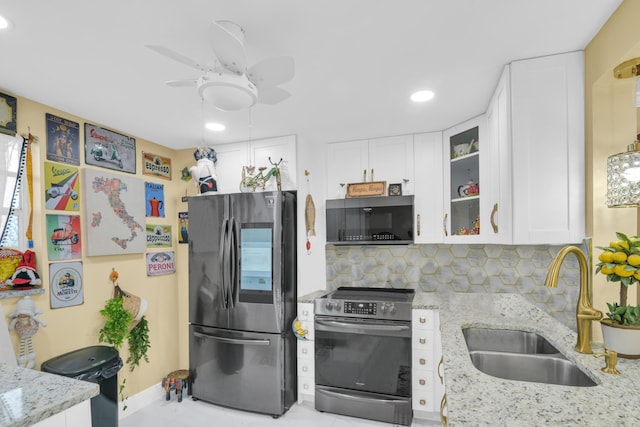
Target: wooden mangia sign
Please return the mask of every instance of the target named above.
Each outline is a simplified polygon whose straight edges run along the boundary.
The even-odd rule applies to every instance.
[[[371,181],[373,182],[352,183],[347,185],[347,198],[367,197],[374,196],[384,196],[386,193],[386,181]]]

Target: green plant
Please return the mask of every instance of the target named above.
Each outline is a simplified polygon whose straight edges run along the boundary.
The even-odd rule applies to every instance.
[[[607,314],[608,318],[613,322],[623,325],[635,325],[640,326],[640,306],[627,305],[627,297],[628,287],[640,282],[640,239],[637,235],[629,237],[622,233],[616,232],[617,241],[610,241],[610,245],[605,247],[596,247],[603,251],[598,258],[600,262],[597,264],[596,273],[601,273],[605,275],[608,282],[619,283],[620,288],[619,297],[619,303],[611,304],[607,303],[609,310]]]
[[[145,316],[142,316],[138,324],[131,330],[128,338],[129,348],[129,356],[126,361],[131,372],[139,365],[140,360],[144,359],[148,363],[149,361],[147,352],[150,347],[149,332],[148,323]]]
[[[123,308],[123,297],[115,297],[107,300],[104,308],[99,313],[106,318],[104,326],[99,330],[99,342],[105,342],[112,345],[119,350],[123,344],[124,340],[128,338],[130,333],[129,328],[133,317],[131,313]]]
[[[613,304],[607,303],[609,310],[607,314],[608,318],[617,323],[622,325],[635,326],[640,326],[640,306],[633,306],[629,305],[621,306],[616,303]]]

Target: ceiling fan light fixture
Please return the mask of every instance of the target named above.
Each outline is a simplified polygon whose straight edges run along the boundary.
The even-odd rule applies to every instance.
[[[413,93],[410,98],[413,102],[420,103],[428,101],[434,98],[434,92],[427,90],[422,90]]]
[[[215,79],[201,78],[198,85],[199,94],[203,99],[222,111],[236,111],[246,109],[252,107],[257,102],[258,96],[256,87],[243,75],[228,74],[220,73]]]
[[[212,122],[208,122],[210,123],[206,123],[205,127],[209,130],[219,132],[223,131],[227,128],[226,127],[224,124]]]

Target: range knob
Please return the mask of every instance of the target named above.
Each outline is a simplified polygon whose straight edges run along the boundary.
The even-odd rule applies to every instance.
[[[331,301],[327,301],[326,306],[325,304],[326,309],[330,311],[333,310],[334,306],[334,305]]]
[[[392,303],[391,302],[389,309],[389,313],[391,314],[395,314],[397,310],[394,304]]]
[[[380,308],[380,310],[382,314],[386,314],[388,310],[386,303],[383,303]]]

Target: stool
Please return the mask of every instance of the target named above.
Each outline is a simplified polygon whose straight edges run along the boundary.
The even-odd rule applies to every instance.
[[[182,370],[177,370],[170,373],[162,379],[162,387],[164,388],[166,395],[166,400],[169,401],[170,399],[170,394],[171,390],[175,390],[175,394],[178,395],[178,402],[182,402],[183,394],[183,389],[187,387],[187,394],[190,395],[192,394],[192,387],[189,374],[189,370],[184,369]]]

